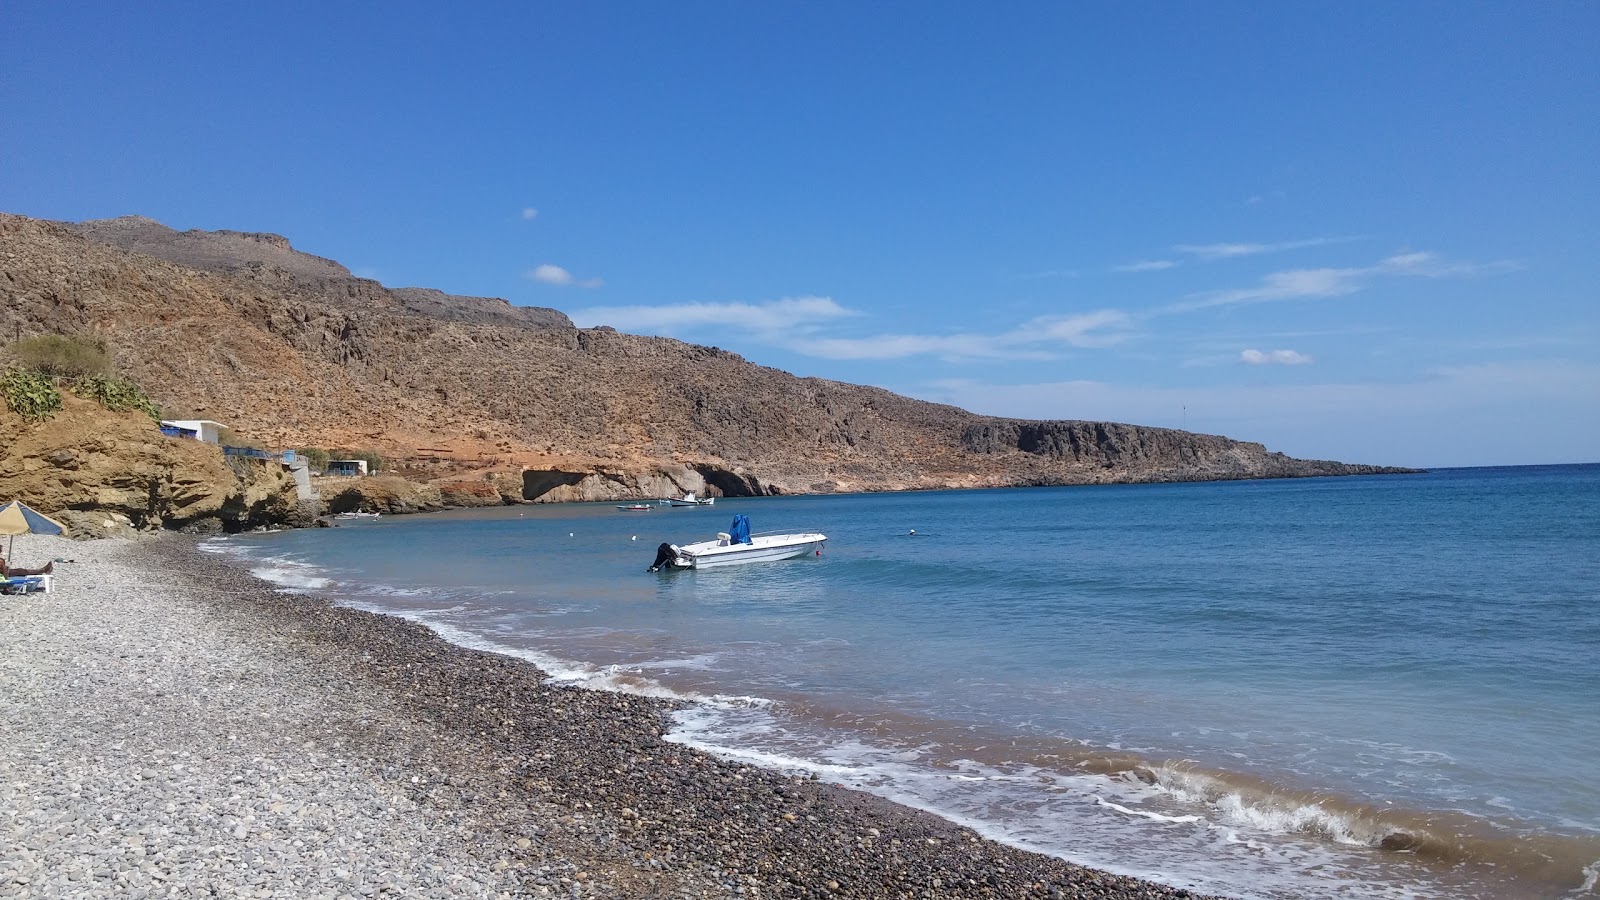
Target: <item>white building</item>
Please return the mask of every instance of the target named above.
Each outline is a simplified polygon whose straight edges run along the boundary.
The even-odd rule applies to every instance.
[[[220,433],[226,426],[218,422],[207,420],[164,420],[159,423],[163,432],[174,436],[187,437],[214,444],[220,444]]]
[[[326,469],[327,475],[368,476],[368,462],[364,459],[348,459],[344,460],[329,460]]]

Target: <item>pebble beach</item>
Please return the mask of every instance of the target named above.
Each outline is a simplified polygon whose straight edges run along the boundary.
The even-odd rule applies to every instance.
[[[79,898],[222,897],[960,898],[965,897],[1191,898],[1189,891],[1096,871],[983,839],[966,828],[885,800],[814,780],[733,763],[663,740],[669,701],[545,685],[543,673],[525,661],[453,646],[414,622],[330,605],[314,595],[283,594],[177,534],[130,541],[77,542],[29,535],[17,540],[18,565],[58,558],[54,592],[0,597],[0,897]]]

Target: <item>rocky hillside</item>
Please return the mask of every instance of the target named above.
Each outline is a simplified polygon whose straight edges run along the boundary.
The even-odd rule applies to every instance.
[[[7,339],[45,332],[95,332],[107,339],[123,372],[143,385],[170,416],[212,418],[267,446],[369,447],[413,472],[456,479],[521,472],[527,499],[591,499],[660,495],[669,490],[700,490],[727,495],[1109,482],[1198,480],[1368,473],[1400,470],[1291,459],[1251,443],[1173,430],[1094,422],[1036,422],[986,417],[873,388],[789,375],[717,349],[600,328],[579,329],[556,310],[514,307],[501,299],[456,296],[420,288],[393,289],[353,276],[340,264],[296,251],[280,236],[234,232],[179,232],[138,216],[71,225],[0,214],[0,331]]]
[[[28,423],[0,402],[0,498],[19,498],[59,519],[78,537],[124,534],[136,529],[171,528],[203,532],[238,531],[266,525],[309,524],[315,510],[299,503],[293,478],[275,461],[225,457],[216,445],[164,436],[148,416],[140,412],[110,412],[95,402],[64,393],[62,408],[44,423]]]

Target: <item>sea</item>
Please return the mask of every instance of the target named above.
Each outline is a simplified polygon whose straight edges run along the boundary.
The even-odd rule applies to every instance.
[[[1243,898],[1525,898],[1600,897],[1600,464],[1435,470],[1419,475],[720,499],[712,506],[625,511],[616,503],[519,506],[351,521],[339,528],[221,537],[205,544],[282,588],[423,622],[450,641],[531,660],[559,684],[690,700],[670,721],[669,739],[727,758],[808,775],[930,811],[1008,844],[1193,890]],[[818,556],[703,571],[646,572],[660,542],[689,543],[729,530],[732,515],[747,514],[755,532],[821,531],[829,538]]]

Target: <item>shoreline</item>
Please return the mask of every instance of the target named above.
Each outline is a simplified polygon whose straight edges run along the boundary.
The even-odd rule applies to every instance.
[[[861,792],[737,763],[662,740],[673,701],[544,685],[544,673],[526,661],[452,645],[427,628],[401,618],[338,607],[317,596],[283,594],[186,537],[165,534],[152,539],[82,543],[29,536],[24,557],[62,557],[54,592],[0,598],[0,724],[11,750],[0,764],[0,808],[8,808],[0,896],[149,897],[211,891],[220,896],[612,897],[1064,897],[1157,900],[1200,897],[1191,891],[1106,873],[994,842],[950,821]]]

